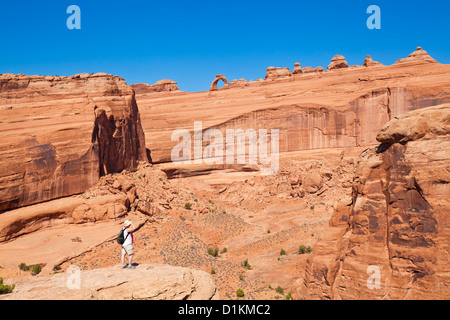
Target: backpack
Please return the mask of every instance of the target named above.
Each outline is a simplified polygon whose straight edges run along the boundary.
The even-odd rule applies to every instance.
[[[126,237],[124,237],[124,230],[126,229],[122,229],[116,239],[117,243],[121,245],[123,245],[123,244],[128,236],[129,236],[130,232],[129,234],[129,231]]]

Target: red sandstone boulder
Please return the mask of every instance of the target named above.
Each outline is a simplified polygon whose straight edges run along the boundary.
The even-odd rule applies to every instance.
[[[345,58],[341,55],[336,55],[336,56],[332,58],[331,64],[327,67],[327,71],[335,70],[340,69],[345,69],[349,67],[349,66]]]
[[[178,91],[179,89],[177,83],[174,81],[169,79],[165,79],[159,81],[152,85],[147,84],[143,83],[135,84],[131,85],[131,86],[137,94],[141,94],[159,92],[167,92]]]
[[[265,81],[266,80],[272,80],[289,78],[292,76],[291,71],[287,68],[268,67],[266,71]]]

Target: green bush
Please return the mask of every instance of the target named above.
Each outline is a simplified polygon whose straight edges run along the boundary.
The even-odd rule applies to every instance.
[[[213,267],[210,272],[210,274],[214,275],[215,273],[216,275],[216,272]]]
[[[14,284],[12,285],[7,285],[3,284],[3,278],[0,278],[0,295],[3,294],[8,294],[12,292],[14,290],[15,286]]]
[[[305,245],[301,245],[299,248],[299,253],[302,254],[308,254],[312,252],[312,248],[310,246],[306,247]]]
[[[22,263],[18,266],[20,270],[24,271],[28,271],[30,270],[30,266],[29,266],[24,263]]]
[[[185,204],[184,207],[186,210],[191,210],[192,208],[191,204],[189,202]]]
[[[292,291],[290,291],[286,296],[286,300],[292,300]]]
[[[248,263],[248,259],[245,259],[242,263],[241,261],[241,266],[248,270],[251,270],[252,268],[252,266]]]
[[[217,257],[219,252],[219,250],[216,246],[216,248],[213,248],[209,247],[208,250],[208,254],[214,257]]]
[[[221,252],[222,253],[226,253],[227,252],[227,248],[225,247],[224,247]]]
[[[280,252],[280,256],[286,255],[287,254],[285,250],[283,249],[281,249]]]
[[[32,273],[32,275],[36,275],[40,273],[42,269],[40,265],[33,265],[31,269]]]
[[[243,290],[240,288],[236,291],[236,296],[239,297],[244,297],[244,295],[245,295]]]
[[[276,288],[276,292],[280,294],[284,295],[284,291],[282,287],[279,286]]]

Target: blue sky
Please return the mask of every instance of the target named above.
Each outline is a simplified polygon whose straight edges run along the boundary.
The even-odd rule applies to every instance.
[[[414,51],[417,46],[421,46],[440,62],[450,64],[450,2],[441,0],[411,1],[358,0],[352,1],[284,1],[234,1],[187,1],[95,0],[19,1],[0,1],[0,16],[1,43],[0,52],[0,73],[56,75],[69,75],[85,72],[106,72],[124,77],[129,84],[143,82],[152,84],[161,79],[173,79],[183,91],[203,91],[208,89],[216,74],[223,74],[230,80],[244,78],[248,80],[263,77],[268,66],[293,68],[295,61],[305,66],[327,66],[335,54],[345,55],[349,64],[362,64],[366,55],[372,55],[373,59],[388,65]],[[369,15],[365,12],[370,5],[378,5],[381,9],[381,30],[370,30],[365,26]],[[69,15],[66,11],[69,5],[78,5],[81,9],[81,30],[70,30],[65,26]]]

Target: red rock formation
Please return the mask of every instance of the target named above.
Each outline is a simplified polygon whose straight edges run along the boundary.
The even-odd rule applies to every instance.
[[[344,57],[340,55],[336,55],[336,56],[332,58],[332,62],[330,64],[327,68],[327,71],[335,70],[339,69],[343,69],[348,68],[348,64],[345,58],[346,57]]]
[[[314,248],[313,254],[309,259],[305,277],[294,295],[299,299],[450,299],[448,266],[450,253],[448,245],[450,234],[448,212],[450,208],[450,202],[447,196],[450,192],[449,156],[450,142],[450,103],[411,112],[397,117],[384,126],[377,138],[382,145],[366,150],[361,156],[354,180],[352,199],[345,200],[334,213],[329,226]]]
[[[380,62],[374,61],[370,55],[368,55],[368,57],[367,55],[363,64],[363,67],[382,66],[382,64]]]
[[[272,67],[268,67],[266,71],[265,81],[266,80],[272,80],[288,78],[292,76],[291,72],[290,72],[289,68],[282,68]]]
[[[211,91],[219,90],[218,89],[217,85],[220,80],[222,80],[225,84],[225,85],[229,83],[224,75],[216,75],[216,76],[211,85],[210,90]]]
[[[295,66],[293,71],[292,72],[293,75],[300,74],[302,74],[302,71],[301,64],[297,62],[293,65]]]
[[[177,83],[174,81],[169,79],[165,79],[159,81],[152,85],[142,83],[136,84],[131,85],[131,86],[137,94],[141,94],[157,92],[167,92],[178,91],[179,89]]]
[[[147,161],[144,133],[141,128],[140,117],[133,91],[122,78],[101,73],[92,75],[82,74],[69,77],[51,77],[16,75],[7,74],[0,76],[0,117],[3,129],[0,133],[0,211],[37,203],[83,192],[96,183],[102,174],[134,169],[139,161]]]
[[[437,63],[437,61],[431,57],[428,53],[420,47],[417,47],[416,51],[412,53],[406,58],[399,59],[395,64],[410,63]]]
[[[324,67],[318,67],[314,68],[310,67],[306,67],[302,69],[302,74],[320,73],[321,73],[325,72],[323,68]]]

